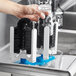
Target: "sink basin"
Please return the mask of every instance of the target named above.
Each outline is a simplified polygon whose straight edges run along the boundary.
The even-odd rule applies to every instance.
[[[30,72],[34,72],[32,73],[33,75],[31,76],[36,76],[34,75],[39,76],[37,75],[41,76],[39,75],[44,75],[44,74],[48,76],[51,76],[49,75],[54,76],[73,76],[76,72],[76,56],[68,55],[55,55],[55,60],[52,61],[47,64],[48,65],[42,66],[32,66],[20,64],[18,64],[11,62],[10,54],[9,49],[8,47],[7,49],[6,49],[2,51],[0,51],[0,71],[5,72],[14,73],[12,74],[16,73],[23,74],[32,74],[30,73],[29,72],[30,69]],[[28,69],[27,73],[25,71],[24,73],[24,69],[26,71]]]

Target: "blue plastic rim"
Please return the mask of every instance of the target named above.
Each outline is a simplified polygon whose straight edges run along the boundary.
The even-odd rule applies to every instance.
[[[26,59],[21,58],[19,62],[18,60],[16,63],[28,65],[37,65],[41,66],[45,65],[49,62],[55,59],[55,56],[49,56],[49,59],[45,60],[43,59],[43,55],[40,56],[36,58],[36,62],[34,63],[30,62]]]

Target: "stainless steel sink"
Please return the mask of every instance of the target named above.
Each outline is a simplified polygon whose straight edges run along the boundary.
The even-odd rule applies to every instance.
[[[28,65],[18,64],[11,62],[10,54],[9,49],[8,47],[8,49],[1,51],[0,52],[0,71],[9,73],[13,74],[17,74],[19,76],[18,74],[22,75],[22,74],[27,76],[31,75],[32,76],[44,76],[42,75],[47,76],[73,76],[74,75],[76,71],[76,66],[75,68],[76,64],[76,56],[68,55],[55,55],[55,57],[56,59],[50,62],[45,66],[32,66]]]

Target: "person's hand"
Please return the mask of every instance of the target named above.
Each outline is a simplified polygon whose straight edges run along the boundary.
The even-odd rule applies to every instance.
[[[39,10],[39,6],[34,4],[35,5],[22,5],[21,11],[19,12],[18,12],[16,16],[20,18],[28,18],[32,20],[33,21],[38,21],[39,19],[40,18],[45,19],[45,15],[46,15],[50,14],[46,11],[43,11]]]
[[[23,5],[13,2],[9,0],[0,0],[0,12],[3,12],[4,13],[13,15],[19,18],[28,18],[33,21],[38,21],[39,17],[40,18],[44,19],[46,17],[44,16],[49,14],[48,13],[47,11],[42,11],[38,9],[40,7],[37,5]]]

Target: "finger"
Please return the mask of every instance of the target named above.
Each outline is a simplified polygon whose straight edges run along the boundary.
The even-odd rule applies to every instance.
[[[36,14],[36,10],[38,10],[38,5],[34,4],[33,5],[27,5],[25,8],[26,9],[25,12],[26,14],[28,14],[28,15]],[[28,10],[27,12],[26,10]],[[27,9],[26,8],[27,8]]]
[[[36,10],[36,14],[43,19],[45,19],[45,14],[42,12],[38,10],[37,12]]]
[[[47,17],[49,14],[50,13],[46,11],[42,11]]]
[[[35,9],[39,10],[38,9],[38,6],[39,5],[35,4],[30,5]]]
[[[32,5],[28,5],[27,8],[28,11],[24,13],[26,14],[27,12],[28,15],[37,14],[40,18],[45,19],[45,14],[47,14],[45,11],[45,13],[41,11],[38,9],[38,5],[34,5],[36,4]]]
[[[39,20],[39,16],[35,15],[26,15],[24,16],[23,17],[23,18],[27,18],[33,21],[38,21]]]

